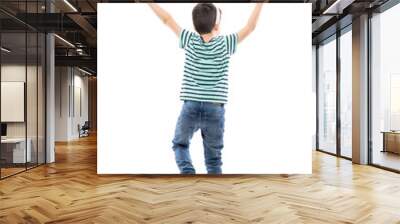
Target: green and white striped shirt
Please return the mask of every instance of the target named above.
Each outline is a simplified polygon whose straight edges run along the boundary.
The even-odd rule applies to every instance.
[[[181,100],[190,100],[203,102],[226,103],[227,101],[228,87],[228,69],[230,56],[235,53],[238,41],[238,36],[236,33],[224,36],[218,36],[213,38],[208,42],[204,42],[200,35],[182,28],[179,39],[180,48],[184,48],[185,52],[184,74],[180,96]]]

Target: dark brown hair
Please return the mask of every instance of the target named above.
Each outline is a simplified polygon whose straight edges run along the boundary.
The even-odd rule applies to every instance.
[[[193,22],[195,30],[200,34],[206,34],[211,32],[214,27],[216,22],[217,12],[217,8],[211,3],[199,3],[193,8],[192,15]]]

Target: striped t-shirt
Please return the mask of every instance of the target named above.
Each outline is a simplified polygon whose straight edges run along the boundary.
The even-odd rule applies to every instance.
[[[203,102],[226,103],[227,101],[228,87],[228,69],[230,56],[235,53],[238,41],[238,36],[236,33],[224,36],[213,37],[209,42],[204,42],[199,34],[183,29],[180,34],[179,41],[180,48],[184,48],[185,52],[184,75],[181,89],[180,98],[182,100],[190,100]]]

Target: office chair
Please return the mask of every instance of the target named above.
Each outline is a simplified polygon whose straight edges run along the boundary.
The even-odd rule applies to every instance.
[[[81,128],[79,124],[78,126],[79,132],[79,138],[82,137],[87,137],[89,134],[90,124],[89,126],[89,121],[85,121],[85,122]]]

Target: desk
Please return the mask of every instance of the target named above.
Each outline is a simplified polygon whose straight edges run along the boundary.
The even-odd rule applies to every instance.
[[[382,152],[390,152],[400,154],[400,131],[385,131],[380,133],[383,133],[383,148]]]
[[[1,159],[5,159],[7,164],[8,163],[20,163],[31,162],[31,148],[32,142],[30,138],[27,138],[27,142],[26,153],[25,155],[25,138],[7,138],[5,139],[1,139],[2,151],[1,153],[3,158]]]

